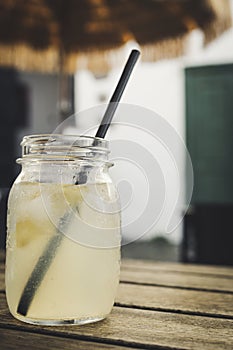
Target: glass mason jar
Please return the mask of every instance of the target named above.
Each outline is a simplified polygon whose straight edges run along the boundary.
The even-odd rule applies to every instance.
[[[35,135],[22,138],[22,157],[16,161],[22,165],[22,170],[15,182],[10,192],[8,204],[8,224],[6,262],[6,293],[8,305],[11,313],[16,318],[29,323],[50,325],[63,324],[80,324],[98,321],[106,317],[112,309],[119,279],[120,261],[120,210],[117,192],[107,171],[112,164],[108,162],[108,141],[98,138],[64,135]]]

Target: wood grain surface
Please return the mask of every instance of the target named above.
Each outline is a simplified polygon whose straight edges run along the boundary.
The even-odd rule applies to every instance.
[[[142,270],[147,269],[155,271],[159,270],[162,271],[178,272],[182,272],[186,274],[192,274],[213,275],[217,275],[217,276],[221,275],[233,278],[233,268],[231,267],[224,266],[204,265],[184,263],[176,263],[164,262],[145,260],[128,259],[124,259],[121,264],[123,269],[126,268],[136,268]]]
[[[2,264],[0,264],[0,346],[1,350],[16,349],[22,348],[27,349],[110,349],[128,348],[155,349],[177,349],[224,350],[233,349],[233,339],[232,335],[233,323],[233,269],[226,267],[200,266],[179,264],[146,262],[130,260],[122,261],[121,276],[121,281],[116,299],[116,304],[111,314],[106,320],[93,324],[78,326],[68,326],[50,327],[29,325],[13,318],[10,314],[7,307],[4,290],[4,255],[2,255]]]
[[[151,286],[135,285],[120,283],[116,300],[117,305],[127,306],[131,306],[143,309],[149,309],[161,311],[167,311],[175,313],[198,314],[207,316],[233,318],[233,294],[227,294],[188,290],[158,287]]]
[[[106,320],[93,324],[81,326],[68,326],[50,327],[29,325],[16,320],[11,316],[6,308],[0,312],[0,328],[15,329],[19,331],[27,331],[37,333],[39,328],[42,334],[99,342],[103,341],[108,344],[126,346],[136,346],[147,347],[160,346],[175,349],[232,349],[233,344],[232,339],[232,334],[233,320],[229,320],[199,316],[186,315],[144,310],[132,309],[121,307],[115,307],[110,315]],[[0,294],[1,304],[4,303],[4,295]]]
[[[99,349],[108,350],[115,349],[119,350],[121,349],[125,349],[125,347],[120,346],[101,343],[84,340],[68,338],[67,337],[63,338],[55,336],[26,332],[28,331],[22,331],[0,328],[0,343],[1,349],[8,350],[17,350],[22,349],[27,350],[31,350],[35,349],[40,350],[60,350],[58,349],[67,350],[78,350]],[[129,349],[134,349],[133,347],[129,347]]]
[[[233,318],[233,293],[227,294],[216,292],[215,293],[209,292],[187,290],[183,289],[179,290],[171,288],[139,285],[133,285],[125,283],[120,283],[116,299],[116,304],[119,306],[134,307],[142,309],[173,312],[173,313],[198,314],[209,316],[228,318]],[[1,292],[3,292],[4,285],[0,277],[0,282]]]
[[[233,279],[223,276],[195,274],[185,274],[182,272],[178,272],[164,271],[158,270],[154,271],[150,269],[126,268],[122,266],[121,273],[121,281],[134,283],[141,284],[146,284],[160,286],[167,286],[180,288],[186,289],[214,291],[227,292],[233,292]]]

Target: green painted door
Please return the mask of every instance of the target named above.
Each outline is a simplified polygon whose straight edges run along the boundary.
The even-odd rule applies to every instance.
[[[187,145],[192,159],[194,171],[194,189],[192,203],[200,204],[203,203],[233,203],[233,64],[226,65],[195,67],[185,69],[186,85],[186,117]]]

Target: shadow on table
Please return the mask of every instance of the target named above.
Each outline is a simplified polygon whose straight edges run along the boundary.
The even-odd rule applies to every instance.
[[[165,238],[160,236],[148,241],[138,241],[124,245],[122,247],[122,258],[138,259],[142,259],[160,261],[167,261],[178,262],[180,255],[180,249],[179,245],[175,245],[171,243]]]

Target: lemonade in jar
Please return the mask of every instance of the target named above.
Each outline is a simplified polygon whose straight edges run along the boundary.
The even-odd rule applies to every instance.
[[[6,265],[6,293],[8,305],[11,313],[16,318],[29,323],[53,325],[60,324],[80,324],[97,321],[104,318],[111,312],[119,280],[120,262],[120,209],[117,191],[111,180],[108,171],[110,164],[108,160],[108,141],[98,138],[64,135],[37,135],[25,137],[22,142],[23,155],[18,161],[22,166],[22,171],[11,188],[8,204],[8,223]]]

